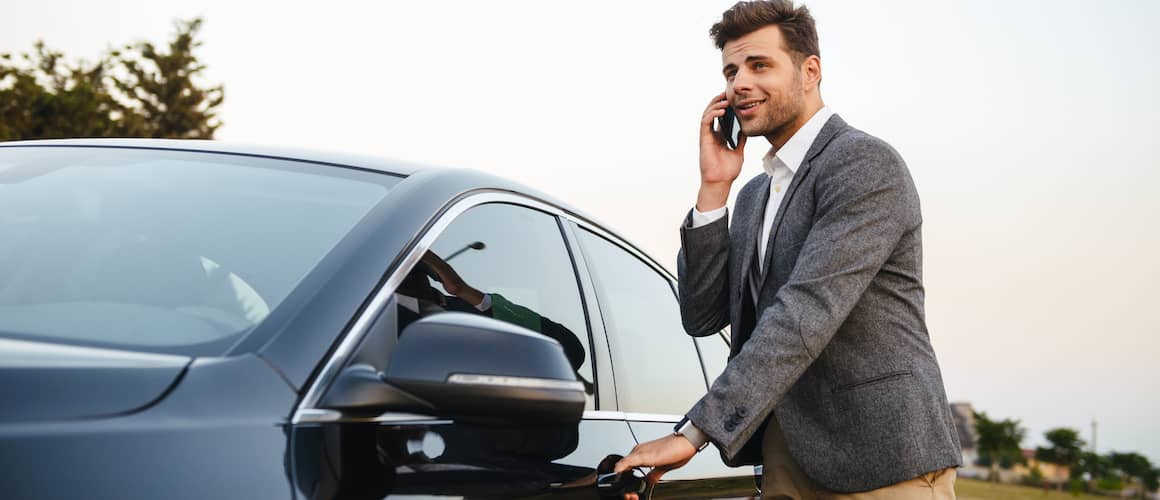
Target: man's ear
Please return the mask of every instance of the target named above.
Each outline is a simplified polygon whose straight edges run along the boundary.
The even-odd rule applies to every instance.
[[[803,87],[808,88],[815,85],[820,86],[820,82],[822,78],[822,71],[820,57],[816,55],[810,55],[801,62],[800,71],[803,81]]]

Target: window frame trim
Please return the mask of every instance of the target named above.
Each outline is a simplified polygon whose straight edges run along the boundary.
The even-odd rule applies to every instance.
[[[678,284],[675,277],[650,257],[637,249],[630,243],[612,233],[601,228],[577,224],[577,229],[589,229],[593,236],[603,239],[617,248],[632,255],[639,262],[650,268],[666,281],[675,302],[679,302]],[[604,312],[600,307],[600,295],[597,284],[597,277],[593,275],[589,256],[579,234],[573,234],[574,243],[578,248],[578,253],[584,260],[584,265],[588,272],[586,277],[595,294],[597,311],[602,321],[601,327],[605,344],[608,352],[612,378],[616,379],[616,365],[613,361],[611,338],[613,334],[608,332],[607,326],[603,322]],[[621,408],[618,389],[616,411],[629,416],[628,420],[638,420],[644,422],[664,422],[675,423],[686,417],[682,415],[637,411]],[[702,389],[707,393],[710,387],[705,364],[700,348],[697,344],[697,338],[685,336],[691,343],[698,364]],[[616,388],[620,389],[620,384],[616,383]]]
[[[506,190],[482,189],[467,193],[446,203],[429,224],[424,232],[412,240],[388,278],[371,294],[367,304],[342,335],[337,345],[308,384],[290,419],[292,425],[323,422],[330,423],[353,421],[341,411],[318,407],[325,393],[337,378],[343,366],[355,355],[358,347],[371,330],[375,320],[382,312],[407,274],[401,270],[411,270],[431,246],[460,215],[477,206],[496,203],[514,205],[540,211],[554,217],[561,231],[560,236],[572,263],[588,328],[590,350],[595,351],[599,339],[610,349],[602,326],[598,340],[588,308],[600,306],[586,302],[587,284],[591,281],[580,274],[581,267],[588,268],[583,252],[572,238],[562,221],[568,221],[599,235],[628,251],[671,282],[676,281],[672,274],[630,243],[586,217],[542,199]],[[593,382],[599,392],[599,370],[597,364],[593,359]],[[372,419],[390,419],[401,412],[389,411]],[[417,416],[408,414],[405,418],[412,421]],[[602,411],[598,400],[597,409],[585,412]],[[445,420],[430,415],[429,420]],[[595,352],[590,352],[589,356],[596,357]]]

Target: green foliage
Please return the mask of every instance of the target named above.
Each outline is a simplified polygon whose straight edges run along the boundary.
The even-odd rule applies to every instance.
[[[1133,452],[1112,452],[1104,456],[1083,450],[1085,444],[1077,430],[1066,428],[1056,428],[1046,432],[1044,436],[1049,446],[1035,448],[1035,459],[1041,462],[1055,464],[1065,467],[1070,473],[1069,481],[1060,482],[1057,478],[1046,478],[1062,489],[1066,486],[1073,494],[1089,488],[1087,480],[1092,477],[1095,488],[1105,491],[1119,491],[1127,488],[1152,492],[1160,488],[1160,471],[1143,455]],[[997,480],[997,468],[1008,468],[1017,463],[1025,463],[1020,446],[1026,432],[1016,419],[992,420],[985,413],[977,412],[975,418],[976,445],[978,453],[976,465],[992,468],[991,478]],[[1022,483],[1030,485],[1041,485],[1044,479],[1042,470],[1035,468],[1026,476],[1022,478]]]
[[[984,413],[978,411],[975,415],[975,429],[977,437],[976,445],[981,461],[985,458],[988,464],[998,463],[999,467],[1008,468],[1016,463],[1021,463],[1025,461],[1022,455],[1021,444],[1025,436],[1026,430],[1019,426],[1019,421],[1010,419],[998,420],[992,420]]]
[[[1124,453],[1112,452],[1107,455],[1107,460],[1114,469],[1119,471],[1124,480],[1124,484],[1134,479],[1138,481],[1150,490],[1154,491],[1158,482],[1157,471],[1146,457],[1134,452]]]
[[[1160,469],[1152,469],[1140,479],[1148,491],[1155,491],[1160,488]]]
[[[1107,455],[1108,460],[1114,468],[1118,469],[1125,474],[1134,477],[1141,477],[1152,472],[1152,468],[1149,460],[1145,457],[1137,453],[1124,453],[1112,452]]]
[[[1103,477],[1112,473],[1113,467],[1107,457],[1089,452],[1081,452],[1076,463],[1071,468],[1071,477],[1075,478],[1080,477],[1085,473],[1089,473],[1090,477],[1097,478]]]
[[[1012,454],[1006,453],[999,456],[998,464],[1001,469],[1009,469],[1018,464],[1026,464],[1026,459],[1021,453],[1017,454]]]
[[[140,42],[111,53],[92,65],[82,62],[66,64],[62,53],[48,49],[42,41],[35,42],[33,52],[14,57],[10,54],[0,54],[0,140],[79,137],[128,137],[211,138],[220,124],[215,112],[225,98],[222,85],[202,89],[195,82],[206,67],[194,56],[194,50],[202,44],[196,39],[202,23],[201,19],[177,22],[176,32],[163,52],[148,42]]]
[[[142,42],[127,46],[124,53],[114,53],[113,58],[125,72],[125,76],[113,79],[116,89],[126,97],[128,106],[124,121],[127,133],[134,136],[161,138],[211,138],[218,125],[214,111],[224,100],[223,86],[202,89],[197,87],[192,80],[206,69],[192,53],[202,43],[195,40],[202,24],[201,18],[178,23],[178,29],[166,52],[159,51],[152,43]]]
[[[1035,457],[1039,461],[1056,464],[1070,468],[1078,463],[1083,452],[1082,447],[1086,444],[1080,439],[1078,430],[1063,428],[1056,428],[1045,432],[1045,438],[1051,446],[1036,448]]]
[[[1099,490],[1110,491],[1118,491],[1124,489],[1124,484],[1121,478],[1116,475],[1101,476],[1096,485]]]
[[[63,55],[47,48],[43,42],[36,42],[33,53],[21,55],[22,64],[17,64],[9,54],[0,55],[0,139],[103,136],[114,134],[116,127],[109,115],[119,106],[105,91],[104,82],[106,64],[103,60],[90,66],[82,62],[70,66],[62,63]]]
[[[1072,479],[1068,482],[1068,491],[1074,496],[1078,496],[1080,493],[1085,491],[1085,483],[1080,479],[1076,478]]]
[[[1039,467],[1035,467],[1030,470],[1028,475],[1023,478],[1022,483],[1029,486],[1040,486],[1044,484],[1044,478],[1042,473]]]

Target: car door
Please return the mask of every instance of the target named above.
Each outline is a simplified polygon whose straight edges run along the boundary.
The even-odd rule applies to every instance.
[[[579,228],[575,231],[595,289],[612,362],[619,411],[624,412],[634,435],[641,443],[673,433],[674,426],[707,390],[709,380],[696,341],[683,331],[676,297],[671,278],[659,267],[613,236],[592,228]],[[666,473],[653,492],[653,498],[728,498],[751,495],[756,491],[752,468],[730,468],[723,463],[715,449],[707,449],[682,468]],[[701,340],[714,357],[710,364],[715,379],[725,362],[728,351],[710,341],[724,342],[719,335]]]
[[[577,426],[511,424],[502,420],[464,421],[395,412],[373,415],[310,408],[298,411],[292,459],[298,493],[305,498],[383,498],[419,496],[593,498],[596,493],[596,466],[611,453],[624,453],[635,444],[628,425],[620,413],[603,411],[612,386],[604,352],[591,348],[596,343],[586,313],[585,302],[593,298],[593,291],[582,289],[554,207],[513,195],[490,194],[461,200],[423,237],[406,260],[414,262],[389,281],[398,283],[356,352],[345,364],[363,363],[381,373],[394,341],[418,318],[452,311],[491,317],[558,340],[588,394],[584,419]]]

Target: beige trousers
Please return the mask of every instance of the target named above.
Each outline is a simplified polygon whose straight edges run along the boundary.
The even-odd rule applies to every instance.
[[[956,477],[955,469],[949,468],[925,474],[915,478],[871,491],[852,493],[838,493],[825,490],[813,482],[800,468],[789,454],[782,432],[775,418],[771,417],[762,440],[763,460],[762,499],[789,500],[955,500],[954,484]]]

